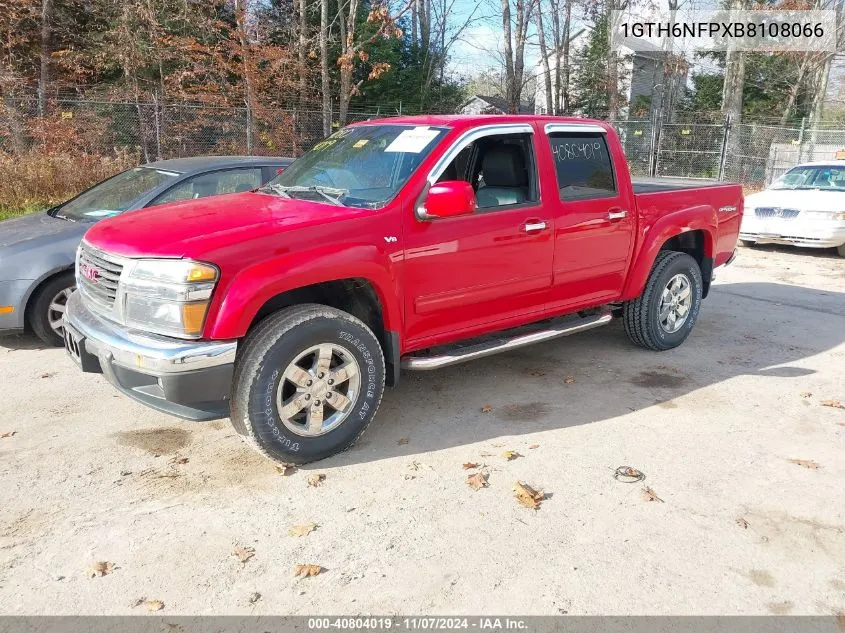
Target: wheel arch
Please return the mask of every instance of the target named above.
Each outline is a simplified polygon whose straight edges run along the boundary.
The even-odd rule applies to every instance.
[[[22,302],[25,328],[31,329],[30,316],[32,305],[34,299],[45,285],[52,281],[57,276],[68,273],[73,273],[74,269],[73,265],[65,266],[55,267],[50,270],[37,279],[33,281],[23,298]]]
[[[621,300],[629,300],[638,297],[643,292],[650,272],[659,253],[668,250],[687,253],[697,260],[702,273],[703,287],[703,298],[708,294],[713,275],[716,228],[713,209],[708,207],[712,213],[706,213],[701,209],[689,209],[663,216],[646,235],[643,246],[639,249],[631,266]]]

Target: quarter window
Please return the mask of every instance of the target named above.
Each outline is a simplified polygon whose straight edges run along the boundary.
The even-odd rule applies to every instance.
[[[560,198],[564,201],[611,197],[615,196],[617,191],[612,166],[604,134],[584,132],[573,133],[569,132],[551,133],[549,137],[555,166]]]

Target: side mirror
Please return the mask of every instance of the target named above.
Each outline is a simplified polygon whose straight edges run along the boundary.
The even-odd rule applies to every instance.
[[[422,208],[424,218],[446,218],[472,214],[476,211],[477,205],[475,194],[470,182],[456,180],[436,183],[430,186],[428,193]]]

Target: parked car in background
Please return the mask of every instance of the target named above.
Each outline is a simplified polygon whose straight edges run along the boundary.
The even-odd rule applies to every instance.
[[[632,183],[620,140],[609,123],[552,117],[480,115],[404,117],[370,121],[343,128],[298,159],[275,180],[256,191],[150,209],[102,222],[87,233],[78,254],[77,274],[80,290],[69,299],[64,332],[68,352],[85,372],[102,373],[121,392],[155,409],[195,420],[230,416],[235,429],[266,455],[287,463],[307,463],[348,448],[376,415],[385,385],[396,385],[400,369],[430,370],[601,326],[618,314],[632,342],[655,352],[677,347],[690,335],[710,286],[714,268],[729,263],[734,253],[743,205],[741,186],[657,180]]]
[[[775,181],[765,190],[745,197],[745,209],[739,237],[744,245],[772,243],[793,245],[816,248],[836,248],[840,256],[845,257],[845,161],[825,161],[802,164],[791,169]]]
[[[163,160],[127,170],[92,187],[69,200],[48,210],[0,222],[0,334],[30,329],[47,344],[58,346],[62,345],[61,322],[67,299],[75,287],[73,268],[75,252],[85,232],[98,220],[134,210],[163,204],[255,189],[273,178],[294,159],[287,158],[225,156],[210,156]]]

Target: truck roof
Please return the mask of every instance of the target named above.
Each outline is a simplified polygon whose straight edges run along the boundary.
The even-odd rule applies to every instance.
[[[353,125],[382,124],[399,124],[435,126],[443,126],[457,128],[467,128],[482,125],[516,123],[530,123],[534,122],[551,123],[593,124],[608,128],[609,124],[607,122],[595,119],[541,115],[494,115],[484,114],[482,115],[420,115],[387,117],[359,122]]]

